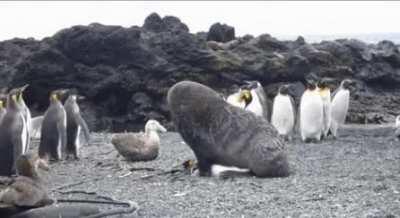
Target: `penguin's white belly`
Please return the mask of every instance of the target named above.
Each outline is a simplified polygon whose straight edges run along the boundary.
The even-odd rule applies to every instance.
[[[245,102],[243,101],[239,102],[239,95],[241,94],[237,93],[236,93],[229,95],[227,99],[226,100],[228,103],[234,106],[244,109],[245,105]]]
[[[29,110],[30,109],[26,109],[26,126],[28,131],[30,131],[27,133],[31,134],[31,130],[32,126],[31,128],[32,120],[31,114]]]
[[[59,158],[61,159],[62,155],[63,143],[62,145],[63,141],[62,138],[63,134],[64,133],[60,132],[66,130],[67,123],[66,114],[65,110],[63,110],[63,119],[62,121],[63,129],[59,129],[58,140],[57,153]]]
[[[254,90],[251,90],[252,100],[250,103],[246,108],[246,110],[250,111],[254,113],[258,116],[263,116],[263,109],[259,98],[257,94]]]
[[[292,130],[294,126],[294,121],[295,121],[293,108],[292,103],[289,97],[287,96],[277,95],[274,100],[273,106],[273,110],[271,120],[272,125],[274,126],[281,135],[285,135],[289,134]]]
[[[80,136],[81,128],[79,125],[77,128],[77,132],[75,140],[75,144],[76,150],[79,150],[80,146]]]
[[[339,125],[344,124],[348,110],[349,105],[349,101],[350,95],[349,90],[339,90],[334,97],[332,101],[331,108],[331,110],[332,120],[339,124]]]
[[[323,132],[325,136],[326,136],[329,130],[331,122],[331,99],[330,94],[329,92],[329,96],[322,97],[323,105]]]
[[[301,99],[300,108],[300,124],[301,134],[303,139],[312,138],[319,139],[322,131],[323,125],[323,103],[321,97],[317,93],[313,92],[305,91],[309,93],[304,93]]]
[[[27,139],[28,135],[26,134],[28,134],[27,129],[27,124],[23,115],[22,114],[20,115],[23,122],[21,123],[23,123],[21,135],[22,149],[22,153],[23,155],[26,151],[27,147]]]

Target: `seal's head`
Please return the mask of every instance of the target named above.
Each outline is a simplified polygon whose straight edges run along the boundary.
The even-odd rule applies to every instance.
[[[167,101],[170,108],[171,112],[176,113],[188,112],[189,110],[191,113],[198,112],[205,112],[210,105],[211,104],[219,102],[225,102],[219,95],[218,93],[208,87],[203,85],[199,83],[188,81],[183,81],[176,84],[169,89],[167,97]]]

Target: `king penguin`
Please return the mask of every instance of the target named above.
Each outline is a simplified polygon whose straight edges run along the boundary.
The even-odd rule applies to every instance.
[[[350,88],[354,86],[354,82],[350,79],[346,79],[341,82],[340,87],[335,90],[332,102],[331,109],[331,113],[332,119],[330,127],[330,130],[334,138],[338,137],[337,136],[337,131],[340,126],[344,124],[348,110],[350,97]]]
[[[30,110],[26,104],[25,101],[23,97],[24,92],[29,85],[27,84],[19,88],[18,89],[18,102],[20,105],[22,109],[22,113],[24,117],[25,123],[24,127],[26,132],[27,138],[25,142],[26,144],[24,153],[28,151],[30,145],[31,137],[31,119],[32,119]]]
[[[242,85],[238,92],[232,94],[228,97],[226,101],[232,105],[252,112],[258,116],[264,117],[266,120],[270,121],[269,112],[268,114],[270,104],[261,84],[257,81],[246,81],[245,80],[246,84]]]
[[[274,99],[272,112],[271,123],[278,131],[279,135],[283,136],[286,140],[290,140],[293,132],[294,127],[295,123],[295,106],[293,98],[289,94],[289,85],[283,85],[279,87],[278,93]]]
[[[300,129],[301,137],[304,142],[309,142],[313,140],[318,142],[321,138],[323,127],[323,102],[318,90],[316,86],[317,80],[314,74],[309,74],[308,78],[306,78],[306,89],[303,94],[300,101]]]
[[[26,132],[24,135],[24,118],[22,114],[22,109],[18,101],[18,89],[13,89],[8,93],[7,106],[7,111],[3,118],[2,122],[0,124],[0,175],[5,176],[9,176],[15,173],[16,167],[16,162],[19,156],[23,154],[25,149]]]
[[[64,89],[62,90],[56,90],[51,92],[50,97],[50,104],[47,110],[44,115],[43,122],[42,120],[41,136],[39,148],[39,154],[40,158],[58,160],[60,160],[62,156],[62,151],[65,147],[67,142],[67,118],[65,109],[60,100],[68,91]]]
[[[325,138],[327,137],[330,128],[331,122],[331,87],[333,84],[334,80],[330,78],[326,77],[323,77],[318,83],[318,91],[322,99],[323,105],[323,132],[322,137]]]
[[[81,146],[80,139],[80,133],[82,129],[87,142],[89,142],[90,136],[89,129],[85,121],[82,117],[80,113],[80,109],[78,105],[77,100],[78,96],[75,94],[71,94],[67,99],[64,105],[67,117],[67,139],[66,152],[68,157],[70,153],[73,154],[75,159],[79,159],[79,150]]]
[[[239,89],[239,91],[233,94],[229,95],[226,101],[232,105],[240,108],[246,110],[248,110],[248,106],[252,101],[253,99],[250,91],[245,89]],[[253,110],[252,112],[254,112]]]
[[[270,111],[271,103],[268,98],[260,82],[256,81],[246,81],[247,85],[243,86],[243,89],[248,90],[249,90],[252,98],[252,101],[247,105],[246,109],[255,113],[256,115],[264,117],[266,120],[270,121],[271,119]]]

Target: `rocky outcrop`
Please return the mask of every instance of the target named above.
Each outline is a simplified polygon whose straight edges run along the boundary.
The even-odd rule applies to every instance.
[[[216,23],[211,26],[207,35],[207,41],[226,42],[228,42],[235,39],[235,29],[232,27],[225,24]]]
[[[30,87],[26,91],[28,105],[32,108],[34,115],[43,112],[48,105],[48,93],[55,88],[74,88],[87,97],[86,101],[80,104],[84,115],[91,129],[117,131],[141,129],[148,119],[155,118],[170,128],[169,113],[165,99],[168,88],[177,82],[183,80],[192,80],[206,84],[227,95],[233,86],[241,84],[243,80],[259,80],[264,86],[269,97],[273,98],[280,83],[294,83],[292,90],[298,100],[304,88],[301,82],[308,73],[313,72],[321,76],[328,76],[336,78],[338,83],[344,78],[354,78],[357,82],[357,92],[352,94],[348,121],[358,123],[372,123],[391,122],[398,113],[397,107],[400,102],[400,55],[398,46],[389,41],[383,41],[377,44],[369,44],[353,39],[346,39],[310,44],[301,37],[294,41],[281,41],[267,34],[256,37],[249,35],[236,38],[230,26],[213,25],[209,33],[191,34],[189,28],[176,17],[168,16],[162,18],[156,14],[151,14],[145,21],[142,27],[134,26],[127,28],[119,26],[107,26],[95,23],[88,26],[76,26],[60,31],[53,36],[39,41],[31,39],[16,39],[0,42],[0,86],[13,86],[29,83]],[[212,35],[212,41],[208,41]]]

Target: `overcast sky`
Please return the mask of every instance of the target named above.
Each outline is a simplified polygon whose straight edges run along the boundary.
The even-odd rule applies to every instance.
[[[398,32],[400,19],[400,2],[346,2],[342,1],[336,2],[298,2],[294,1],[286,2],[236,2],[223,1],[219,2],[206,1],[186,2],[177,1],[173,2],[164,1],[158,2],[154,1],[146,2],[93,2],[79,2],[75,1],[65,2],[11,2],[0,2],[0,40],[9,39],[16,37],[33,37],[37,39],[52,35],[61,29],[80,24],[86,25],[95,22],[111,25],[119,25],[127,27],[134,25],[142,25],[145,18],[152,12],[158,12],[161,16],[173,15],[178,17],[187,24],[191,32],[206,31],[213,23],[218,22],[226,23],[235,27],[236,35],[269,33],[273,35],[353,34],[370,33]]]

